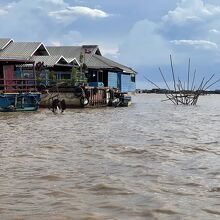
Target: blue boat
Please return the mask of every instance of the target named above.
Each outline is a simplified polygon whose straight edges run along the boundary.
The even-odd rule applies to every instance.
[[[40,101],[40,93],[3,93],[5,94],[0,94],[0,112],[21,111],[34,111],[38,110]]]
[[[0,112],[25,111],[35,111],[39,108],[41,93],[37,92],[36,85],[36,78],[34,68],[34,62],[27,58],[22,58],[24,59],[12,57],[0,57]]]

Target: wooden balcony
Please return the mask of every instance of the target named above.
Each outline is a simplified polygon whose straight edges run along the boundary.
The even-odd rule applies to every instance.
[[[0,78],[0,92],[5,93],[9,93],[26,92],[33,92],[37,91],[36,86],[36,80],[34,79],[25,78],[13,79]]]

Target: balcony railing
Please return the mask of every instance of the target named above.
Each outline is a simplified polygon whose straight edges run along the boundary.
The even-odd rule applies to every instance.
[[[6,79],[0,78],[0,92],[10,93],[13,92],[24,92],[37,91],[36,86],[36,80],[34,79],[25,78],[13,79]]]

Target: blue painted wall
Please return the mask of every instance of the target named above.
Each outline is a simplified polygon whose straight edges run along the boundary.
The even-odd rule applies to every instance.
[[[135,82],[132,82],[131,77],[131,75],[127,74],[120,74],[121,78],[121,89],[120,87],[121,92],[131,92],[135,91],[136,87]]]
[[[114,72],[108,72],[108,87],[113,88],[113,87],[116,88],[118,87],[118,74]]]
[[[15,74],[17,78],[21,78],[22,76],[22,68],[20,67],[16,67],[15,72]]]
[[[134,83],[132,80],[132,78],[130,74],[126,74],[120,73],[109,72],[108,75],[108,86],[112,88],[113,87],[118,88],[122,91],[120,92],[131,92],[135,91],[136,87],[135,81]]]

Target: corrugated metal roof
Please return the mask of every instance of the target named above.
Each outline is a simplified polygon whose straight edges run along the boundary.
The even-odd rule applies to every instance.
[[[69,64],[74,61],[79,65],[80,55],[82,52],[84,56],[84,61],[86,65],[90,68],[105,69],[117,69],[127,73],[132,74],[137,72],[128,67],[111,60],[107,58],[102,56],[99,49],[97,45],[70,46],[50,46],[46,47],[40,42],[15,42],[8,38],[0,39],[0,58],[5,59],[12,59],[29,60],[31,56],[35,62],[44,62],[46,66],[53,66],[57,64]]]
[[[12,56],[9,57],[9,56],[4,57],[6,56],[0,56],[0,62],[7,62],[22,63],[33,63],[33,61],[26,57],[22,57]]]
[[[33,56],[32,59],[33,61],[34,59],[35,63],[42,62],[44,62],[45,67],[46,66],[50,66],[50,67],[55,65],[58,64],[68,64],[68,62],[64,57],[59,55],[54,55],[56,56]]]
[[[10,43],[4,50],[0,51],[0,55],[5,56],[20,56],[29,57],[33,55],[37,52],[40,53],[44,53],[45,55],[49,55],[46,48],[44,46],[41,42],[12,42],[14,43]]]
[[[2,60],[6,60],[8,59],[11,60],[9,59],[18,60],[30,60],[30,57],[16,56],[8,56],[0,55],[0,59]]]
[[[95,68],[100,69],[98,68],[105,69],[111,69],[112,67],[112,66],[105,62],[104,62],[100,59],[98,59],[94,56],[92,56],[91,59],[87,60],[86,65],[89,67],[87,68],[92,68],[97,69]]]
[[[78,66],[80,66],[80,65],[77,59],[75,58],[66,58],[66,59],[69,64],[72,63]]]
[[[79,63],[80,60],[80,56],[81,52],[85,55],[84,59],[87,60],[94,54],[95,54],[98,49],[98,46],[96,45],[85,45],[81,46],[47,46],[47,48],[50,54],[53,55],[62,55],[66,58],[76,58]],[[89,49],[86,51],[90,53],[85,53],[86,49]]]
[[[78,59],[80,55],[81,47],[79,46],[47,46],[47,48],[49,52],[52,56],[55,55],[63,55],[64,57],[69,58],[76,57]]]
[[[136,73],[135,71],[128,67],[113,61],[102,56],[99,50],[97,45],[85,45],[81,46],[48,46],[47,48],[50,54],[53,55],[62,55],[69,61],[71,57],[75,57],[79,62],[80,58],[80,53],[83,52],[84,56],[84,61],[86,65],[90,68],[95,68],[100,69],[98,68],[111,69],[119,69],[126,73]],[[98,49],[98,53],[100,53],[100,55],[95,54]]]
[[[84,61],[87,66],[91,68],[95,68],[100,69],[98,68],[111,69],[120,69],[126,73],[136,73],[135,71],[128,67],[113,61],[102,56],[99,50],[97,45],[85,45],[81,46],[48,46],[47,48],[50,54],[53,55],[62,55],[69,61],[71,57],[75,57],[79,62],[80,58],[80,53],[83,52],[84,56]],[[95,54],[98,50],[99,55]]]
[[[94,54],[86,63],[86,66],[87,64],[88,68],[92,68],[99,69],[97,68],[108,69],[118,69],[124,72],[124,73],[135,74],[137,73],[132,69],[128,67],[111,60],[105,57],[98,55]]]
[[[12,39],[8,38],[0,38],[0,50],[3,50],[9,43],[13,41]]]

